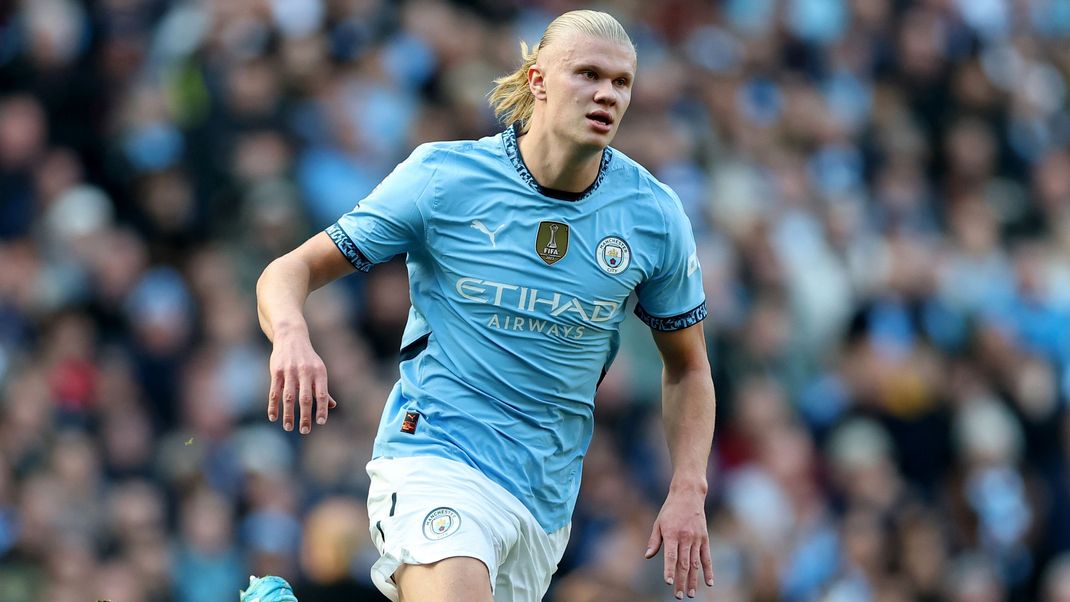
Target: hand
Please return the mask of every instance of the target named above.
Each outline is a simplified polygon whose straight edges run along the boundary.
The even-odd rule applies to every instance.
[[[685,591],[689,597],[695,597],[700,565],[704,573],[707,586],[713,586],[713,575],[707,527],[704,510],[705,495],[696,491],[675,491],[671,490],[654,524],[645,555],[647,559],[653,558],[664,543],[664,578],[667,584],[672,585],[677,599],[682,599]]]
[[[307,435],[311,430],[313,398],[316,402],[316,422],[321,425],[325,424],[328,417],[328,410],[336,407],[337,403],[328,393],[326,368],[322,360],[313,349],[307,333],[276,335],[269,365],[269,371],[272,380],[268,400],[268,417],[271,422],[277,421],[280,397],[282,401],[283,428],[287,431],[292,431],[295,417],[295,400],[300,404],[300,432]]]

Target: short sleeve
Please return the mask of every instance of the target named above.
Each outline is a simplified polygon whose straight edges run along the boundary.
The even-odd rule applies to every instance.
[[[662,243],[660,262],[649,277],[636,288],[638,302],[634,313],[652,329],[660,331],[673,331],[689,327],[705,319],[707,312],[701,272],[698,260],[693,232],[689,221],[678,200],[673,197],[673,202],[666,207],[666,235]]]
[[[422,145],[400,164],[366,197],[357,203],[354,208],[325,230],[335,244],[357,270],[367,272],[372,265],[384,262],[398,254],[410,252],[423,244],[425,228],[422,209],[434,193],[433,179],[444,154],[430,145]]]

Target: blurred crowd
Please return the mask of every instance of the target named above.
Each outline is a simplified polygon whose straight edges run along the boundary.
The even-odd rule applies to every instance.
[[[375,555],[368,536],[365,463],[396,364],[408,296],[401,258],[313,294],[307,308],[314,343],[328,365],[331,391],[340,404],[328,425],[303,438],[265,420],[268,344],[257,327],[253,284],[264,266],[346,212],[419,142],[487,136],[500,130],[486,102],[492,79],[519,63],[519,39],[535,42],[550,19],[576,5],[566,1],[324,0],[18,0],[0,5],[0,601],[231,602],[250,574],[277,573],[292,580],[303,602],[378,599],[367,576]],[[615,144],[679,192],[696,230],[711,316],[704,324],[720,402],[707,505],[717,586],[698,595],[707,601],[1070,601],[1070,109],[1070,2],[1063,0],[619,0],[597,4],[625,23],[639,48],[639,70],[633,100]],[[627,320],[622,354],[597,393],[596,424],[569,546],[547,600],[562,602],[667,600],[658,561],[643,561],[642,552],[671,475],[659,411],[659,362],[645,325]]]

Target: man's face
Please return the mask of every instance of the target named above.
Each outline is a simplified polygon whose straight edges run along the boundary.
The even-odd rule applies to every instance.
[[[582,146],[601,149],[609,145],[629,104],[636,66],[636,55],[630,46],[573,31],[544,50],[545,60],[541,57],[530,80],[537,99],[545,101],[544,114],[548,128],[558,137]]]

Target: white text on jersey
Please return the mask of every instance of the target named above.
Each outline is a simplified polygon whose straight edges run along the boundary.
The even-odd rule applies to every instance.
[[[458,278],[455,286],[458,293],[466,299],[474,302],[491,304],[497,307],[514,307],[518,310],[537,313],[541,309],[548,310],[549,316],[558,317],[566,313],[573,313],[580,317],[583,322],[590,323],[608,322],[616,315],[622,305],[616,301],[595,300],[588,302],[582,302],[574,297],[566,297],[558,292],[550,292],[518,285],[489,281],[470,277]]]

